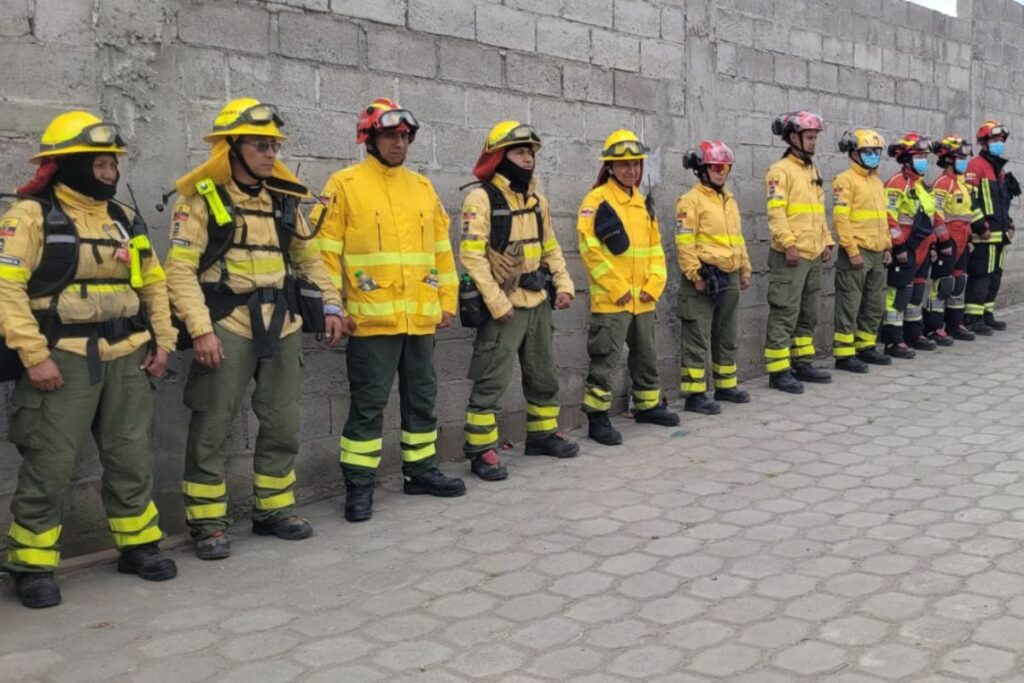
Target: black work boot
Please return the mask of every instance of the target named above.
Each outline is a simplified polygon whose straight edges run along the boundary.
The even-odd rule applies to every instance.
[[[294,515],[269,522],[252,521],[252,531],[258,535],[272,535],[284,540],[300,540],[310,537],[313,533],[313,526],[306,520]]]
[[[979,336],[992,336],[994,332],[993,328],[986,324],[980,316],[965,316],[965,326],[974,333]]]
[[[556,432],[541,440],[532,442],[528,440],[525,445],[524,455],[538,455],[551,456],[559,458],[571,458],[577,456],[579,452],[579,446],[574,442],[568,440],[562,435]]]
[[[937,346],[946,347],[954,346],[954,341],[952,337],[946,333],[945,329],[938,329],[931,332],[927,335],[929,339],[933,341]]]
[[[471,472],[483,480],[488,481],[497,481],[506,479],[508,475],[508,471],[502,463],[496,450],[490,449],[476,456],[471,459]]]
[[[588,436],[593,440],[604,445],[617,445],[622,444],[622,435],[612,425],[609,419],[607,412],[596,412],[594,413],[588,413]]]
[[[35,609],[55,606],[61,604],[61,594],[52,572],[31,573],[27,572],[12,572],[15,582],[16,592],[23,606]]]
[[[667,407],[667,400],[663,397],[658,406],[650,409],[636,411],[634,417],[636,423],[646,423],[669,427],[680,425],[680,419],[677,413],[669,411]]]
[[[906,359],[913,359],[916,355],[915,351],[911,349],[904,343],[900,343],[898,344],[890,344],[885,346],[885,353],[893,358]]]
[[[449,477],[442,473],[438,468],[434,467],[418,475],[411,477],[405,477],[403,492],[408,495],[419,495],[426,494],[441,497],[457,497],[466,494],[466,486],[462,479]]]
[[[802,382],[827,384],[831,383],[831,374],[828,372],[815,367],[810,363],[793,363],[792,368],[792,372],[796,379]]]
[[[976,334],[969,329],[962,323],[953,328],[949,333],[952,338],[959,341],[974,341],[976,338]]]
[[[716,415],[721,413],[721,406],[710,398],[704,393],[698,393],[686,397],[684,405],[684,410],[706,415]]]
[[[866,362],[854,356],[850,357],[835,359],[835,368],[858,374],[864,374],[869,372],[869,367]]]
[[[771,373],[769,377],[769,387],[793,394],[802,394],[804,390],[803,384],[796,378],[790,370],[786,370],[779,372]]]
[[[718,401],[722,401],[739,404],[750,402],[750,396],[748,392],[739,388],[731,387],[733,388],[716,389],[714,393],[714,400]]]
[[[915,338],[908,342],[911,347],[916,350],[927,351],[932,351],[936,349],[937,345],[935,342],[922,335]]]
[[[983,316],[983,323],[992,329],[998,331],[1003,331],[1007,329],[1007,325],[1005,322],[995,319],[993,313],[986,312]]]
[[[229,538],[225,531],[220,530],[213,532],[209,537],[194,539],[195,547],[195,553],[198,559],[203,560],[217,560],[229,557],[231,551]]]
[[[369,520],[372,516],[374,484],[358,485],[346,482],[346,496],[344,510],[345,519],[350,522],[357,522]]]
[[[880,365],[884,366],[891,365],[892,359],[883,353],[878,351],[876,347],[872,346],[857,352],[857,357],[864,362],[870,365]]]
[[[162,581],[171,579],[177,576],[177,570],[175,562],[171,559],[164,556],[156,542],[142,545],[130,547],[121,551],[117,567],[118,571],[123,573],[136,574],[141,578],[150,581]]]

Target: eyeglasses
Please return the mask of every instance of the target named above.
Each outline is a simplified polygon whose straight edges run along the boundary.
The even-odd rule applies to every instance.
[[[219,125],[214,125],[214,131],[230,130],[235,128],[242,124],[247,123],[258,125],[266,125],[273,123],[279,126],[283,126],[284,122],[279,115],[276,106],[262,103],[254,105],[243,111],[230,123]]]
[[[489,145],[492,150],[518,143],[535,145],[540,146],[541,142],[539,136],[532,126],[524,124],[516,127],[509,131],[505,136]]]
[[[640,142],[632,140],[625,140],[613,144],[603,152],[602,156],[613,157],[621,157],[629,155],[640,155],[648,153],[648,148]]]
[[[275,154],[280,151],[282,144],[277,141],[258,141],[242,140],[241,143],[249,145],[256,149],[258,153],[265,154],[271,150],[273,150]]]
[[[382,113],[378,120],[377,128],[394,128],[399,126],[404,123],[411,129],[419,129],[419,124],[413,114],[407,110],[401,109],[396,109]]]
[[[733,164],[709,164],[708,167],[710,171],[717,173],[730,173]]]
[[[99,147],[107,147],[111,146],[124,147],[124,142],[119,133],[119,128],[116,124],[106,123],[98,123],[86,127],[73,138],[65,141],[49,144],[43,143],[39,145],[41,152],[57,150],[79,145],[83,145]]]

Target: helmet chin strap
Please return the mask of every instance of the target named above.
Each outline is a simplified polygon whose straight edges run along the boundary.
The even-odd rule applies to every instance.
[[[227,139],[229,147],[231,151],[231,157],[236,160],[251,177],[256,179],[261,183],[266,180],[269,176],[263,177],[256,173],[248,164],[245,160],[244,156],[241,152],[237,139],[233,137],[228,137]]]
[[[702,166],[698,173],[698,177],[701,183],[709,187],[719,194],[723,192],[724,185],[715,184],[715,183],[711,181],[709,173],[706,165],[702,165]]]

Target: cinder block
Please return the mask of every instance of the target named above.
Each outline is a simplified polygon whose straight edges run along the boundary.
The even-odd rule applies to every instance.
[[[29,35],[31,28],[30,21],[31,11],[30,0],[0,0],[0,37],[7,38],[14,38]]]
[[[532,53],[536,48],[536,17],[530,13],[497,5],[482,4],[477,6],[476,17],[476,39],[483,43]]]
[[[586,25],[553,17],[539,17],[537,25],[537,52],[585,62],[589,61],[591,50],[590,27]]]
[[[592,34],[592,51],[591,60],[593,64],[610,67],[622,71],[639,71],[639,38],[601,29],[593,29]]]
[[[836,92],[838,89],[838,67],[834,65],[815,61],[809,62],[809,86],[815,89]]]
[[[563,94],[567,99],[571,99],[608,104],[612,103],[614,99],[614,92],[613,75],[611,71],[595,67],[568,62],[563,67]]]
[[[558,3],[547,0],[504,0],[504,4],[512,8],[522,10],[538,14],[545,14],[558,15]]]
[[[870,74],[868,80],[868,97],[873,100],[885,102],[891,102],[895,101],[895,81],[890,77],[880,74]],[[907,104],[917,104],[916,103],[905,103]]]
[[[854,47],[852,42],[841,37],[829,36],[822,36],[822,57],[825,61],[846,66],[852,66],[854,57],[853,53]]]
[[[406,22],[406,16],[407,4],[406,0],[376,0],[372,2],[366,2],[362,0],[330,0],[330,8],[332,12],[345,16],[360,18],[382,23],[404,26]]]
[[[149,2],[141,3],[134,0],[106,0],[97,4],[97,40],[108,44],[125,40],[125,36],[131,36],[131,40],[148,41],[161,41],[164,35],[167,8],[164,3]]]
[[[718,39],[742,46],[752,47],[755,43],[755,24],[754,19],[738,12],[719,9],[715,14],[715,34]],[[760,37],[774,41],[777,35],[777,28],[770,22],[759,20],[759,24],[763,29],[757,32]],[[782,46],[776,45],[774,49],[778,50]]]
[[[882,71],[882,57],[881,48],[877,46],[860,43],[854,43],[854,66],[857,68],[872,71]]]
[[[562,80],[561,63],[548,57],[542,57],[514,52],[510,52],[506,58],[506,86],[512,89],[530,93],[555,96],[561,95]]]
[[[584,109],[586,139],[598,142],[597,151],[601,151],[599,145],[611,132],[622,128],[634,130],[637,122],[633,112],[627,109],[598,106],[591,106]]]
[[[858,98],[866,97],[868,90],[868,79],[866,73],[857,69],[847,68],[840,68],[838,75],[838,87],[840,92],[849,97]]]
[[[254,97],[263,101],[294,107],[314,108],[316,104],[316,75],[313,67],[302,62],[282,59],[269,59],[246,55],[230,54],[228,58],[228,98],[245,97]]]
[[[55,52],[52,46],[30,43],[0,42],[0,64],[4,64],[3,96],[11,98],[61,100],[67,105],[90,105],[98,102],[98,62],[96,49],[74,46],[65,46]],[[45,83],[40,82],[39,71],[41,65],[47,65],[59,78],[45,79]]]
[[[361,32],[356,24],[329,15],[321,14],[284,12],[278,16],[278,52],[284,56],[342,65],[358,65],[362,59]]]
[[[544,140],[551,136],[572,138],[578,136],[583,120],[583,105],[559,98],[533,97],[531,106],[530,121]]]
[[[612,27],[614,18],[613,0],[562,0],[562,16],[568,19],[597,26]]]
[[[644,38],[641,42],[641,73],[645,76],[658,79],[678,80],[682,78],[685,61],[685,55],[681,47],[667,42]]]
[[[270,14],[261,7],[239,5],[235,3],[209,2],[192,5],[188,11],[177,12],[178,26],[178,37],[183,42],[203,45],[219,49],[226,49],[261,54],[269,53]],[[229,25],[232,30],[225,30]]]
[[[367,30],[367,51],[374,69],[399,73],[405,75],[432,77],[436,74],[436,42],[434,38],[409,32],[405,30],[371,26]]]
[[[686,25],[686,17],[683,9],[674,7],[663,7],[661,17],[661,35],[662,39],[681,44],[685,43]]]
[[[413,30],[471,39],[475,36],[475,4],[470,0],[447,0],[443,3],[429,0],[408,0],[408,27]]]
[[[322,109],[355,113],[366,107],[370,102],[379,97],[397,98],[397,77],[391,74],[364,71],[350,68],[340,68],[325,66],[319,68],[319,82],[320,100],[319,105]],[[355,122],[354,116],[350,122],[354,138]]]
[[[503,71],[502,56],[499,50],[482,48],[472,42],[455,40],[441,40],[439,54],[440,64],[440,75],[442,79],[495,87],[500,87],[503,83]]]
[[[439,83],[432,80],[399,78],[399,95],[402,106],[408,107],[420,119],[431,123],[465,125],[466,98],[463,89],[457,85]]]
[[[775,55],[775,80],[780,84],[801,87],[807,87],[808,69],[807,63],[804,60],[784,55]]]
[[[85,45],[94,42],[93,3],[88,0],[35,0],[34,25],[34,35],[39,41],[78,45]]]
[[[822,58],[823,50],[823,43],[821,34],[812,31],[792,30],[789,35],[789,42],[786,47],[788,52],[795,56],[810,60],[818,60]]]
[[[659,37],[661,16],[660,8],[643,0],[616,0],[614,10],[614,21],[613,25],[616,31],[621,31],[651,37]]]
[[[528,99],[524,97],[509,97],[507,93],[499,91],[474,88],[467,88],[466,92],[467,112],[467,123],[470,128],[490,129],[496,122],[509,119],[513,119],[523,121],[528,119]],[[475,148],[474,153],[479,150]]]

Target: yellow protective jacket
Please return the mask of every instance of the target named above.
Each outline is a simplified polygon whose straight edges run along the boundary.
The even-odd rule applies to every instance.
[[[335,283],[344,288],[347,310],[357,323],[356,336],[408,334],[417,335],[434,334],[444,311],[454,316],[457,310],[457,278],[449,233],[449,219],[431,183],[427,178],[404,167],[388,167],[370,155],[365,160],[331,175],[321,195],[327,206],[319,241],[324,262]],[[369,291],[361,288],[357,272],[366,280],[372,280]],[[310,216],[315,223],[322,209],[318,206]]]
[[[73,283],[56,295],[29,299],[27,289],[29,279],[41,262],[44,242],[43,210],[37,201],[18,201],[0,219],[0,332],[10,347],[15,350],[26,367],[37,365],[51,356],[47,341],[31,311],[56,308],[62,323],[92,323],[133,316],[144,306],[161,348],[173,351],[177,334],[171,324],[164,272],[154,251],[142,259],[143,286],[137,290],[126,283],[91,284]],[[54,191],[61,208],[74,224],[80,238],[121,240],[123,236],[108,213],[106,202],[94,200],[58,183]],[[76,280],[129,280],[130,266],[115,257],[117,247],[82,243],[79,247]],[[149,341],[151,337],[150,331],[139,331],[115,343],[99,340],[99,360],[108,361],[128,355]],[[56,342],[55,348],[86,357],[87,338],[63,338]],[[125,212],[130,220],[135,214],[126,207]]]
[[[551,273],[558,293],[574,294],[574,287],[554,232],[549,205],[545,197],[534,192],[536,182],[532,180],[525,196],[512,190],[507,179],[500,174],[493,177],[490,183],[499,189],[513,214],[508,245],[521,244],[523,263],[521,269],[523,273],[533,272],[545,265]],[[514,308],[533,308],[547,301],[546,291],[532,291],[519,287],[507,293],[502,290],[493,276],[487,256],[487,247],[491,234],[491,211],[490,200],[484,188],[478,187],[467,194],[462,207],[462,228],[460,244],[460,261],[477,286],[492,316],[499,318]],[[542,236],[535,209],[539,209],[543,224]]]
[[[886,192],[884,184],[874,170],[870,171],[852,162],[850,168],[836,176],[833,182],[833,219],[840,245],[850,258],[858,256],[861,248],[876,252],[888,250],[892,245],[887,221]]]
[[[817,259],[826,248],[835,244],[828,228],[825,215],[824,190],[820,175],[812,163],[806,164],[790,153],[769,167],[766,176],[768,222],[771,234],[771,248],[780,253],[795,245],[803,259]]]
[[[712,265],[727,273],[740,272],[742,276],[749,276],[752,270],[741,227],[740,211],[733,194],[725,188],[721,193],[701,182],[681,196],[676,204],[676,234],[675,239],[678,261],[684,277],[695,283],[701,279],[698,271],[702,264]]]
[[[666,261],[657,220],[648,214],[644,196],[636,187],[631,194],[610,179],[586,195],[579,209],[577,227],[579,238],[579,250],[589,275],[591,311],[595,313],[614,313],[627,312],[638,314],[653,311],[667,281]],[[620,255],[613,255],[594,232],[595,216],[601,204],[606,202],[613,209],[622,223],[629,238],[630,247]],[[623,306],[615,303],[627,293],[632,293],[632,299]],[[646,303],[640,300],[640,292],[645,292],[654,300]]]
[[[198,272],[200,258],[209,241],[207,231],[209,208],[202,195],[194,194],[178,200],[172,216],[171,245],[165,264],[171,301],[175,313],[183,322],[192,338],[214,331],[210,315],[200,284],[220,281],[223,266],[219,261],[203,272]],[[234,180],[229,180],[224,187],[233,206],[247,213],[236,216],[235,236],[222,261],[227,271],[226,285],[235,293],[244,294],[259,288],[280,288],[284,286],[286,270],[273,217],[272,196],[265,187],[254,197],[240,190]],[[291,238],[289,253],[293,271],[318,285],[322,291],[324,304],[340,305],[341,299],[321,261],[316,241]],[[253,338],[250,315],[247,306],[240,306],[219,322],[228,332],[249,339]],[[286,316],[281,338],[301,330],[301,318]],[[262,306],[264,325],[269,327],[275,306],[269,303]],[[309,227],[298,212],[296,230],[301,234],[309,234]]]

